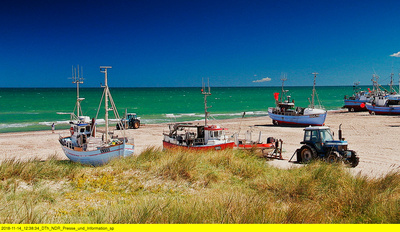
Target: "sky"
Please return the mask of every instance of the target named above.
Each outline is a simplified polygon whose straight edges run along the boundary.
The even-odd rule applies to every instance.
[[[81,87],[99,87],[104,81],[104,74],[99,72],[99,65],[113,66],[109,73],[109,87],[201,87],[202,78],[209,79],[211,86],[279,86],[283,75],[287,77],[286,86],[310,86],[313,82],[313,72],[318,72],[317,85],[322,86],[349,85],[359,81],[361,85],[370,85],[373,73],[380,76],[380,85],[389,83],[390,73],[394,71],[397,82],[400,70],[400,1],[299,0],[260,0],[229,1],[207,0],[129,0],[97,1],[77,0],[2,0],[0,11],[0,87],[74,87],[70,80],[72,67],[79,65],[83,70],[84,83]]]

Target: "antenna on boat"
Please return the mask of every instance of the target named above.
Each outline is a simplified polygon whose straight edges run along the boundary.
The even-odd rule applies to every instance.
[[[319,73],[315,72],[311,74],[315,75],[314,76],[313,88],[312,95],[311,108],[314,108],[314,102],[315,92],[316,78]]]
[[[205,126],[207,126],[207,121],[209,113],[208,113],[207,109],[210,108],[212,107],[210,106],[209,108],[207,105],[207,96],[211,95],[209,81],[209,77],[208,80],[208,91],[209,92],[205,91],[205,85],[203,77],[202,80],[202,87],[201,91],[204,96],[204,100],[205,114]]]
[[[80,73],[79,64],[75,69],[73,65],[72,68],[72,75],[70,79],[72,79],[72,83],[76,84],[77,90],[77,99],[74,111],[71,115],[71,119],[72,121],[72,116],[76,109],[76,114],[78,121],[79,119],[80,114],[82,114],[82,110],[81,107],[80,102],[84,100],[84,98],[80,98],[79,95],[79,84],[83,84],[83,80],[84,80],[83,76],[83,72],[82,70],[80,75]],[[82,67],[81,68],[83,71]],[[77,71],[78,68],[78,73]]]

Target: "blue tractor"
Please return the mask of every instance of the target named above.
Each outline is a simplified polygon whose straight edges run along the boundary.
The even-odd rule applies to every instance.
[[[343,162],[348,165],[352,167],[356,167],[359,162],[356,152],[352,150],[348,150],[348,142],[342,138],[341,124],[339,127],[339,140],[334,140],[331,132],[329,127],[326,126],[308,127],[304,129],[304,138],[302,142],[303,146],[299,149],[296,150],[297,156],[297,161],[302,163],[306,163],[312,161],[310,160],[319,159],[324,160],[328,162]]]
[[[117,123],[116,125],[116,129],[119,130],[120,130],[122,126],[122,129],[138,129],[140,126],[140,120],[137,116],[136,113],[125,113],[125,117],[121,119],[120,123]]]

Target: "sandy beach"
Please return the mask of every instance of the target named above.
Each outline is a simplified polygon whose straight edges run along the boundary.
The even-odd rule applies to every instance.
[[[349,113],[346,111],[329,111],[325,124],[333,129],[336,139],[339,126],[342,123],[343,136],[349,143],[349,149],[355,150],[360,158],[360,164],[355,168],[348,169],[355,175],[362,175],[374,178],[379,177],[393,171],[400,171],[400,145],[398,137],[400,129],[400,117],[396,116],[383,116],[369,115],[368,112]],[[38,158],[44,160],[51,156],[54,156],[60,159],[68,159],[64,154],[58,141],[60,135],[65,136],[69,134],[69,130],[56,130],[53,135],[50,127],[48,131],[20,132],[16,133],[0,133],[0,161],[13,158],[23,160],[28,160],[34,158]],[[214,120],[210,122],[228,128],[227,134],[230,136],[234,133],[240,131],[240,136],[244,137],[247,130],[253,131],[253,139],[257,139],[260,131],[262,132],[262,140],[265,141],[268,137],[272,137],[283,140],[283,156],[284,160],[277,160],[267,161],[272,165],[282,168],[297,167],[302,165],[288,162],[296,149],[300,147],[300,143],[303,138],[303,128],[299,127],[279,127],[273,126],[270,118],[267,116],[263,117],[246,117],[242,119]],[[136,130],[128,130],[128,138],[134,138],[135,150],[135,154],[140,154],[145,148],[153,146],[158,147],[162,147],[162,132],[168,130],[167,124],[147,124]]]

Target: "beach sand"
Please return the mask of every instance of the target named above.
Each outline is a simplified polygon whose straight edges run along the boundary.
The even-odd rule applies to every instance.
[[[355,168],[348,168],[355,175],[361,175],[376,178],[391,172],[400,170],[400,145],[398,136],[400,131],[400,117],[396,116],[382,116],[370,115],[366,112],[349,113],[346,111],[329,111],[325,124],[330,127],[335,134],[337,140],[339,125],[342,124],[343,136],[349,143],[348,148],[356,151],[360,159],[359,165]],[[21,160],[28,160],[34,158],[44,160],[49,157],[54,156],[61,160],[68,159],[64,154],[58,141],[59,136],[65,136],[69,135],[69,130],[56,130],[53,135],[50,128],[48,131],[21,132],[15,133],[0,133],[0,161],[13,158]],[[271,165],[282,168],[299,167],[303,164],[288,163],[296,149],[301,147],[300,143],[303,138],[303,127],[279,127],[273,126],[270,118],[266,116],[264,117],[249,117],[233,119],[219,120],[212,120],[209,124],[217,124],[222,126],[228,128],[227,134],[230,136],[234,133],[240,131],[240,137],[244,138],[246,131],[251,129],[253,138],[258,140],[259,132],[262,131],[262,141],[266,141],[267,137],[272,137],[283,140],[283,156],[284,160],[274,160],[268,161]],[[162,147],[162,132],[168,130],[168,124],[147,124],[135,130],[128,130],[128,138],[134,138],[135,150],[135,155],[139,154],[149,146]],[[204,123],[202,121],[192,123]]]

